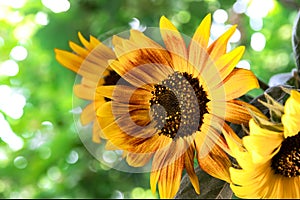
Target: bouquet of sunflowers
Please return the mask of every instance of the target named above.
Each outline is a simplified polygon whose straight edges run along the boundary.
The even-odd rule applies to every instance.
[[[227,44],[237,27],[233,25],[215,41],[210,40],[211,17],[209,13],[202,21],[191,38],[180,33],[166,17],[162,16],[159,23],[159,28],[148,28],[144,31],[134,29],[114,36],[108,41],[101,42],[92,35],[88,41],[79,32],[80,45],[70,42],[71,52],[55,49],[56,59],[65,67],[77,73],[81,77],[74,87],[74,95],[91,102],[81,111],[80,120],[82,125],[93,124],[92,133],[84,133],[92,136],[92,140],[85,140],[84,143],[91,143],[93,153],[101,145],[105,145],[105,151],[116,151],[122,167],[133,167],[130,169],[147,169],[150,173],[150,185],[154,194],[158,188],[160,198],[230,198],[234,195],[241,198],[300,198],[300,115],[299,70],[295,70],[288,81],[277,87],[265,88],[265,93],[255,99],[245,100],[245,94],[251,90],[261,86],[260,82],[250,70],[236,67],[245,50],[242,45],[232,50],[227,50]],[[297,19],[294,28],[293,43],[297,66],[299,69],[299,46],[300,36]]]

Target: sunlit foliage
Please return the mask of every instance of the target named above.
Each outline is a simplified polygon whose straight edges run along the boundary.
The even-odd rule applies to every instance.
[[[266,84],[274,74],[283,73],[289,73],[296,64],[292,54],[291,39],[292,27],[298,8],[297,1],[253,0],[232,0],[228,1],[206,0],[199,1],[195,0],[173,1],[163,0],[143,0],[139,1],[131,0],[120,1],[116,0],[43,0],[39,1],[31,0],[16,0],[10,1],[0,0],[0,160],[0,198],[120,198],[156,198],[149,189],[149,174],[132,174],[109,169],[90,155],[83,145],[78,136],[73,118],[72,96],[72,88],[75,78],[75,74],[60,66],[55,59],[53,48],[68,49],[68,41],[78,41],[76,32],[81,31],[87,38],[90,34],[98,36],[102,41],[113,34],[133,28],[157,27],[160,16],[165,15],[178,27],[180,31],[190,36],[203,18],[209,12],[213,13],[212,40],[218,37],[232,24],[238,24],[238,29],[228,44],[229,49],[238,45],[246,45],[246,52],[238,66],[250,69]],[[252,93],[259,94],[261,90]]]

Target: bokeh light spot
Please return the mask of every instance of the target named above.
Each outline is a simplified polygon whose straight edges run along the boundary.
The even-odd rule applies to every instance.
[[[20,40],[20,41],[29,39],[33,34],[34,33],[36,24],[32,22],[27,22],[29,23],[26,23],[16,27],[13,32],[14,37],[18,40]]]
[[[37,184],[39,188],[44,189],[51,189],[51,188],[53,185],[51,181],[47,176],[42,176],[44,177],[40,178]]]
[[[5,42],[3,38],[3,37],[0,36],[0,47],[4,46]],[[1,12],[1,11],[0,10],[0,12]]]
[[[110,164],[115,162],[116,160],[117,162],[118,157],[116,153],[113,151],[107,151],[103,152],[103,153],[102,157],[105,162]]]
[[[190,21],[191,17],[191,15],[188,11],[182,10],[181,12],[180,10],[176,16],[177,19],[180,23],[185,24],[183,23],[188,23]]]
[[[145,197],[145,193],[144,189],[140,187],[137,187],[133,189],[131,193],[131,197],[135,199],[140,199]]]
[[[5,20],[11,23],[14,24],[21,22],[24,18],[24,16],[20,15],[21,14],[17,11],[13,12],[9,12],[5,18],[7,19]]]
[[[261,18],[250,18],[250,26],[252,29],[252,30],[256,31],[260,31],[263,27],[263,19]]]
[[[238,0],[234,3],[233,8],[234,12],[239,13],[237,14],[241,14],[245,12],[246,12],[247,8],[248,0]]]
[[[10,0],[9,3],[10,6],[17,9],[21,8],[25,5],[26,1],[27,0]]]
[[[263,50],[264,49],[266,44],[266,40],[265,36],[261,33],[259,32],[255,32],[257,33],[253,33],[251,37],[251,41],[250,44],[253,50],[258,51],[258,52]]]
[[[220,9],[216,10],[213,14],[213,20],[217,23],[225,23],[228,19],[228,15],[226,11],[222,9]]]
[[[273,0],[252,0],[250,3],[250,4],[247,9],[246,13],[249,17],[254,18],[263,18],[267,16],[268,12],[272,10],[275,6]]]
[[[26,103],[26,100],[24,96],[6,85],[0,85],[0,92],[1,96],[0,101],[0,110],[1,110],[7,114],[9,116],[14,119],[19,119],[23,114],[23,109]]]
[[[1,75],[6,76],[15,76],[17,75],[19,71],[19,67],[17,63],[13,60],[7,60],[0,64],[0,77]]]
[[[55,181],[59,181],[59,178],[60,180],[62,175],[60,169],[58,167],[54,166],[50,168],[47,170],[47,175],[50,180]]]
[[[112,199],[124,199],[124,195],[121,191],[117,190],[115,190],[112,195],[111,198]]]
[[[11,50],[10,55],[14,60],[21,61],[26,59],[28,54],[27,49],[25,47],[21,46],[16,46]]]
[[[147,27],[143,25],[141,25],[139,20],[137,18],[133,18],[131,22],[129,22],[129,24],[131,28],[131,29],[138,30],[142,32],[143,32],[145,31]]]
[[[27,159],[23,156],[19,156],[14,159],[14,163],[15,167],[17,167],[19,169],[23,169],[27,167],[28,163]]]
[[[5,142],[5,143],[9,145],[9,146],[13,151],[17,151],[23,148],[24,143],[21,137],[17,136],[12,130],[9,124],[5,119],[2,113],[0,111],[0,128],[1,126],[0,136],[1,140]],[[1,91],[0,93],[1,95]],[[1,97],[0,99],[1,101]]]
[[[66,163],[72,164],[74,164],[78,161],[79,157],[79,156],[77,152],[78,151],[72,150],[68,156],[66,160],[68,162]]]
[[[278,29],[278,33],[279,37],[283,40],[290,40],[292,35],[292,25],[288,24],[286,24],[282,26]]]
[[[35,15],[35,21],[37,24],[44,25],[44,26],[48,24],[49,22],[47,13],[40,11]]]
[[[229,42],[234,43],[239,42],[241,38],[241,31],[240,33],[239,29],[236,29],[234,33],[231,37],[229,41]]]
[[[51,154],[51,149],[48,147],[41,147],[38,149],[39,155],[40,158],[45,160],[49,158],[50,158]]]
[[[241,68],[250,70],[251,66],[249,62],[246,60],[240,60],[236,66],[237,68]]]
[[[42,4],[46,7],[50,9],[52,12],[56,13],[65,12],[69,10],[70,8],[70,2],[67,0],[42,0]]]

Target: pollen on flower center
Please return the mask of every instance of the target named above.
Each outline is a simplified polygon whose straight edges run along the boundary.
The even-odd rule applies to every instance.
[[[290,178],[295,177],[300,175],[300,132],[296,135],[291,137],[287,137],[282,143],[280,150],[272,159],[272,163],[271,166],[275,171],[276,174],[280,174]]]
[[[156,128],[160,130],[159,134],[162,134],[169,137],[173,139],[190,135],[196,131],[200,129],[203,122],[203,114],[208,113],[207,109],[206,104],[209,100],[206,93],[200,85],[198,78],[193,78],[191,74],[185,73],[176,72],[160,83],[154,86],[153,96],[150,101],[153,120],[156,122]],[[161,109],[160,105],[161,106],[165,109]]]

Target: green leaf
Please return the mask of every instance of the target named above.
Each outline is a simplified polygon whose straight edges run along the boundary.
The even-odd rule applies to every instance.
[[[175,197],[175,199],[230,199],[232,196],[232,191],[230,188],[229,184],[219,179],[217,179],[209,175],[202,170],[198,167],[195,170],[199,180],[200,184],[200,194],[198,195],[195,191],[191,183],[188,175],[187,174],[183,176],[179,190]]]

